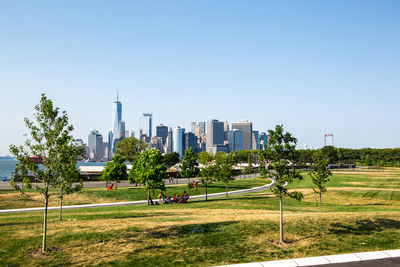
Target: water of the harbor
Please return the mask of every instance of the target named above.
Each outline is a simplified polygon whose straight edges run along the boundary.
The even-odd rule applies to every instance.
[[[18,161],[14,159],[0,159],[0,180],[7,179],[7,180],[10,179],[11,176],[15,169],[15,167]],[[105,166],[106,162],[88,162],[78,161],[77,164],[77,168],[81,166]]]

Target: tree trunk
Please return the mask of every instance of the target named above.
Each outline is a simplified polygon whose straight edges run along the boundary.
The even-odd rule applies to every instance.
[[[147,204],[148,205],[150,205],[150,189],[148,189],[148,196],[147,201],[148,199]]]
[[[283,231],[283,207],[282,196],[280,196],[280,244],[284,244]]]
[[[226,183],[226,195],[228,198],[228,183]]]
[[[207,187],[208,183],[206,181],[205,185],[206,197],[206,202],[208,200],[207,193]]]
[[[42,248],[42,252],[45,252],[46,250],[46,244],[47,226],[47,219],[48,201],[48,197],[49,199],[48,193],[48,189],[46,184],[45,197],[45,201],[44,218],[44,222],[43,235]]]
[[[319,192],[320,204],[322,207],[322,192]]]
[[[315,203],[316,207],[317,205],[316,193],[314,192]]]
[[[60,203],[59,216],[59,220],[62,220],[62,210],[63,196],[63,188],[61,188],[60,199]]]
[[[117,190],[118,183],[119,182],[115,181],[116,188],[115,189]]]

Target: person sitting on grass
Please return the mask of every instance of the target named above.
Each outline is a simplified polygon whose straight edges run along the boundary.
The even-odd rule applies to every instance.
[[[181,199],[181,203],[187,203],[187,202],[189,198],[189,196],[185,190]]]
[[[179,195],[178,197],[175,193],[173,197],[173,202],[178,203],[180,198],[179,199]]]
[[[165,203],[166,199],[166,197],[163,193],[162,190],[158,196],[158,200],[159,199],[158,203],[161,204]]]

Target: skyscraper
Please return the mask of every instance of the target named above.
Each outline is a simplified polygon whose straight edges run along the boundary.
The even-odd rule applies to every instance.
[[[156,135],[157,137],[161,137],[162,139],[163,145],[165,145],[168,134],[168,127],[163,125],[164,124],[160,124],[160,125],[156,127]]]
[[[260,137],[260,149],[263,150],[268,146],[268,136],[265,132],[261,132]]]
[[[243,132],[238,130],[231,130],[233,131],[228,131],[228,142],[229,152],[234,151],[242,150],[243,148]]]
[[[197,137],[199,141],[200,139],[202,134],[205,134],[205,122],[201,122],[197,121],[198,122],[192,122],[191,125],[191,132],[193,132]]]
[[[184,135],[184,129],[179,127],[177,127],[173,128],[172,133],[172,137],[173,143],[172,141],[173,152],[175,152],[179,153],[181,159],[184,153],[184,142],[185,144]]]
[[[260,146],[259,131],[253,131],[252,134],[252,149],[255,150],[260,150]]]
[[[118,142],[121,136],[120,133],[120,123],[122,119],[122,105],[120,101],[119,103],[119,96],[117,91],[117,100],[114,102],[113,107],[113,122],[112,141],[111,145],[112,149],[112,155],[114,154],[115,150],[115,146],[117,142]]]
[[[208,148],[213,146],[214,145],[223,145],[224,143],[224,122],[221,122],[217,120],[212,120],[207,122],[207,134],[206,138],[207,150],[209,150]]]
[[[125,137],[125,122],[122,120],[121,119],[119,126],[120,137],[123,138]]]
[[[228,138],[229,125],[228,121],[225,121],[224,126],[224,140],[226,140],[227,142]]]
[[[113,152],[112,154],[113,146],[113,135],[112,131],[109,131],[108,136],[108,140],[107,144],[108,146],[108,154],[105,156],[107,156],[107,160],[110,160],[112,156]]]
[[[152,113],[142,113],[143,117],[141,120],[141,125],[142,135],[146,135],[148,139],[147,142],[149,142],[152,136]]]
[[[252,148],[252,131],[253,133],[252,127],[252,123],[248,121],[241,121],[237,122],[232,122],[232,130],[239,130],[243,132],[243,149],[246,150],[251,150]]]
[[[172,128],[169,127],[168,130],[168,135],[167,137],[165,146],[164,151],[167,153],[171,153],[173,149],[172,143],[173,145],[172,134]]]
[[[89,135],[88,137],[89,157],[91,159],[97,160],[101,160],[102,159],[104,155],[103,152],[104,152],[103,145],[103,136],[96,130],[92,130]]]
[[[191,132],[189,132],[185,134],[185,149],[193,148],[192,149],[193,152],[197,152],[198,151],[197,148],[198,146],[197,141],[197,137]]]

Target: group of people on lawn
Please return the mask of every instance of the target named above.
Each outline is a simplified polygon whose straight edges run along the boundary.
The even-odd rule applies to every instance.
[[[180,196],[176,194],[174,194],[172,198],[163,194],[163,192],[159,192],[161,193],[158,195],[159,200],[159,204],[164,203],[162,204],[180,203],[187,203],[189,196],[186,191],[184,191],[182,196]]]

